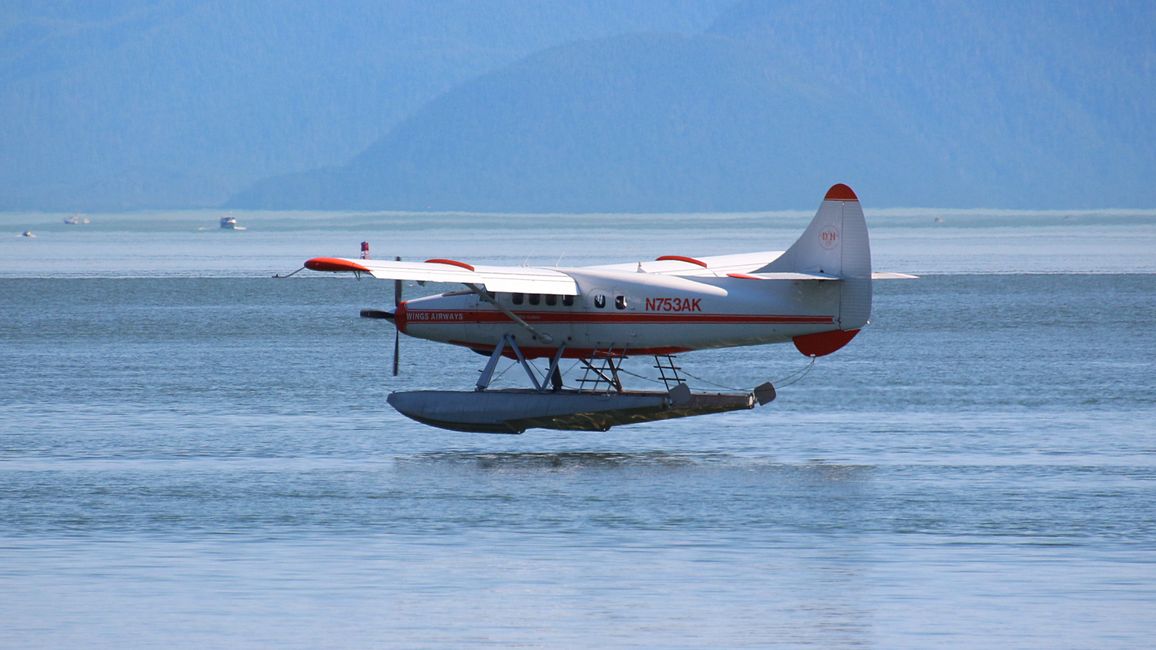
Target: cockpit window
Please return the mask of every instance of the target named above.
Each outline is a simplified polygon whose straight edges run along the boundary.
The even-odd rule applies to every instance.
[[[524,294],[520,293],[512,293],[512,300],[513,304],[518,305],[523,304],[524,300]]]
[[[606,298],[603,294],[599,294],[594,296],[594,303],[595,307],[601,309],[605,307],[606,303]]]
[[[553,294],[547,294],[545,297],[545,304],[548,306],[555,306],[557,303],[557,296]]]
[[[574,302],[574,296],[570,295],[566,295],[562,297],[562,304],[565,306],[573,306]]]
[[[616,309],[623,310],[627,308],[627,301],[626,297],[622,295],[618,295],[615,299],[615,305]]]
[[[541,300],[541,294],[529,294],[529,305],[538,305]]]

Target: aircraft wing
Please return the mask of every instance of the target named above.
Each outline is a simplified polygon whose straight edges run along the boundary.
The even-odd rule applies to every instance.
[[[563,271],[550,268],[473,265],[450,259],[435,259],[419,262],[318,257],[307,261],[304,267],[318,271],[364,273],[378,279],[470,284],[483,287],[491,292],[509,292],[563,295],[579,295],[575,280]],[[755,280],[787,280],[834,281],[840,277],[816,273],[784,272],[755,272],[783,253],[777,251],[693,258],[680,256],[662,256],[654,261],[584,267],[588,269],[624,272],[639,272],[686,277],[731,277]],[[904,279],[916,277],[901,273],[873,273],[873,279]]]
[[[577,285],[571,277],[559,270],[531,267],[494,266],[476,266],[454,260],[444,259],[433,259],[422,262],[402,262],[396,261],[319,257],[305,261],[305,267],[317,271],[364,273],[378,279],[405,280],[429,282],[462,283],[485,287],[489,292],[509,292],[563,295],[578,295]]]

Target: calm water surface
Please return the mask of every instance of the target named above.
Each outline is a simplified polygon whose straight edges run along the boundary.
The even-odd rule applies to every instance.
[[[389,391],[428,387],[469,389],[484,359],[466,351],[403,338],[402,377],[388,376],[392,328],[357,317],[358,308],[392,304],[391,283],[313,275],[273,280],[315,254],[353,254],[363,238],[381,254],[566,265],[784,247],[810,215],[549,216],[237,214],[247,233],[215,233],[213,214],[95,215],[92,226],[57,226],[56,215],[0,215],[0,231],[37,230],[39,238],[0,238],[0,647],[878,647],[1136,648],[1156,637],[1156,219],[1151,215],[1073,215],[901,214],[872,218],[877,268],[928,274],[918,282],[878,283],[873,327],[794,383],[807,362],[784,345],[682,356],[700,388],[780,382],[778,402],[752,411],[580,434],[532,430],[519,437],[456,433],[423,427],[396,414],[384,401]],[[653,376],[645,359],[631,370]]]

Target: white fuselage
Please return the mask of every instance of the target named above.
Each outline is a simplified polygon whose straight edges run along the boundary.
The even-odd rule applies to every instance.
[[[805,281],[770,281],[729,277],[685,277],[593,269],[564,269],[578,283],[578,296],[505,293],[490,294],[496,305],[472,291],[458,291],[406,301],[399,306],[395,321],[399,330],[411,336],[464,346],[482,352],[492,352],[504,335],[513,337],[527,357],[552,356],[560,345],[565,345],[564,357],[587,358],[608,353],[669,354],[694,350],[785,342],[796,337],[839,329],[840,283]],[[526,323],[520,325],[505,312],[510,312]]]

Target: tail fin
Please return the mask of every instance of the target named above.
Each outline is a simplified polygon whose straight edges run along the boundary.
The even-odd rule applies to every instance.
[[[857,197],[849,186],[837,183],[829,189],[815,216],[800,238],[783,254],[755,273],[788,272],[825,274],[838,277],[840,281],[840,305],[836,323],[842,331],[857,330],[865,325],[870,317],[872,297],[872,269],[868,233],[863,212]]]

